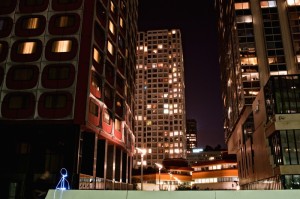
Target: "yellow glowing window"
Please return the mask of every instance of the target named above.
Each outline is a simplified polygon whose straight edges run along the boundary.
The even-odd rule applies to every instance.
[[[94,60],[98,63],[100,63],[101,59],[101,55],[97,49],[95,47],[93,50],[93,56]]]
[[[57,18],[55,22],[56,27],[60,27],[61,28],[66,27],[70,27],[74,25],[75,21],[74,16],[61,16]]]
[[[112,44],[109,40],[108,43],[108,44],[107,48],[110,54],[113,55],[114,53],[114,49]]]
[[[70,40],[61,40],[53,42],[52,48],[52,52],[58,52],[56,53],[66,52],[70,52],[72,47],[72,41]]]
[[[115,6],[113,2],[111,0],[110,4],[110,8],[111,12],[113,12],[114,14],[115,10]]]
[[[124,22],[122,17],[119,18],[120,27],[123,28],[124,26]]]
[[[36,18],[29,18],[25,21],[25,25],[24,23],[26,29],[36,29],[38,28],[39,18],[35,17]]]
[[[238,10],[245,9],[249,9],[250,7],[249,6],[249,2],[245,2],[243,3],[235,3],[235,9]]]
[[[115,28],[113,23],[111,22],[113,21],[109,21],[109,29],[112,34],[115,35]]]
[[[36,52],[36,46],[37,46],[36,42],[22,42],[24,43],[20,43],[18,47],[18,54],[32,54]]]
[[[121,131],[121,121],[119,119],[115,119],[115,130]]]

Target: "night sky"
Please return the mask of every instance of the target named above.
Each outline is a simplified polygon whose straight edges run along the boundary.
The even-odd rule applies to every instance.
[[[186,96],[186,109],[187,119],[196,119],[198,126],[198,147],[204,147],[207,145],[214,147],[219,144],[223,147],[227,147],[224,142],[223,123],[220,77],[217,50],[217,39],[215,15],[213,7],[214,0],[202,0],[197,3],[193,0],[139,0],[139,16],[138,25],[139,31],[167,29],[180,29],[182,37],[184,57]]]

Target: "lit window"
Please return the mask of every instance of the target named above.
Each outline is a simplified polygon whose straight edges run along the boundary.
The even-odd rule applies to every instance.
[[[119,119],[115,119],[115,130],[120,131],[121,131],[121,121]]]
[[[261,8],[277,7],[276,6],[276,1],[261,1],[260,4]]]
[[[52,52],[59,52],[57,53],[64,52],[70,52],[72,47],[72,41],[70,40],[60,40],[58,41],[54,41],[52,47]]]
[[[108,43],[108,47],[107,47],[110,54],[113,55],[114,53],[114,49],[112,44],[109,40]]]
[[[114,14],[115,10],[115,6],[113,2],[111,0],[110,3],[110,8],[111,12],[113,12]]]
[[[100,63],[101,59],[101,55],[97,49],[95,47],[93,50],[93,56],[94,60],[98,63]]]
[[[251,23],[252,21],[252,16],[250,15],[246,15],[242,16],[237,16],[236,19],[237,23]]]
[[[113,23],[111,22],[113,21],[109,21],[109,29],[112,34],[115,35],[115,28]]]
[[[38,28],[39,18],[35,17],[36,18],[29,18],[25,21],[24,25],[26,29],[36,29]]]
[[[245,9],[249,9],[249,2],[245,2],[243,3],[235,3],[235,9],[238,10]]]
[[[122,17],[120,17],[119,20],[120,27],[123,28],[124,26],[124,22]]]
[[[293,6],[300,5],[300,0],[287,0],[287,4],[290,6]]]
[[[69,27],[73,26],[75,22],[74,17],[75,16],[59,16],[61,17],[57,17],[55,23],[56,27],[60,27],[61,28],[65,27]]]
[[[22,42],[24,43],[20,43],[18,47],[18,54],[32,54],[36,52],[37,43],[35,42]]]

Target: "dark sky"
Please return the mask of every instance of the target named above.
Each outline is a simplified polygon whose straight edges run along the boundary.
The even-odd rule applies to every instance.
[[[186,96],[186,109],[187,119],[196,119],[198,128],[198,147],[204,147],[207,145],[214,147],[219,144],[224,147],[226,147],[224,142],[223,123],[220,78],[217,50],[217,38],[215,16],[213,6],[214,0],[202,0],[196,3],[196,0],[139,0],[139,16],[138,25],[139,31],[166,29],[181,29],[184,57]]]

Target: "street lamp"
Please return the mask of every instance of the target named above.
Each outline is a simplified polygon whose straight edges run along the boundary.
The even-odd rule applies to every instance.
[[[143,158],[146,153],[146,149],[137,148],[136,146],[136,148],[139,154],[140,152],[141,156],[141,190],[143,190]]]
[[[161,170],[163,167],[164,166],[158,163],[155,163],[155,164],[159,169],[159,190],[161,190],[161,186],[160,179]]]

